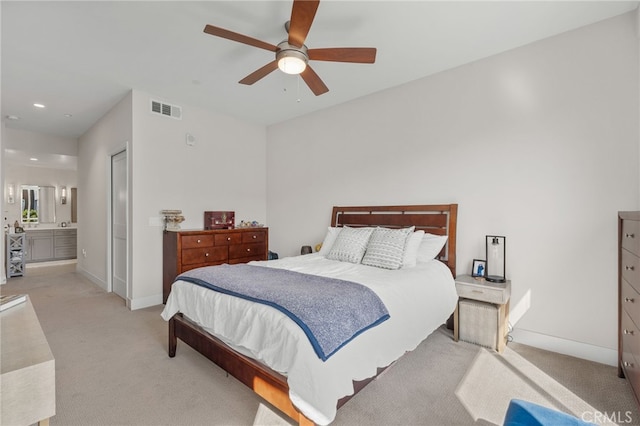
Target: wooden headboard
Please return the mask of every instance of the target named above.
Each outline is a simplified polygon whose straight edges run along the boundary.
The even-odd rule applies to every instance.
[[[379,226],[393,228],[398,228],[414,226],[416,230],[423,230],[429,233],[439,235],[448,235],[448,241],[438,258],[449,267],[454,277],[456,276],[456,248],[457,204],[444,204],[442,205],[419,205],[385,206],[333,207],[331,226],[335,227],[344,226],[356,227],[371,226]]]

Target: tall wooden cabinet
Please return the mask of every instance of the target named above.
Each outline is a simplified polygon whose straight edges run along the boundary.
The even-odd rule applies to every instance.
[[[618,212],[618,243],[619,259],[618,270],[619,292],[619,301],[618,354],[618,376],[627,378],[633,390],[636,400],[640,406],[640,212]]]
[[[163,238],[163,303],[166,303],[172,284],[177,276],[186,271],[199,267],[217,265],[225,263],[231,264],[244,263],[255,260],[268,260],[268,228],[239,228],[236,229],[198,230],[184,231],[165,231]]]

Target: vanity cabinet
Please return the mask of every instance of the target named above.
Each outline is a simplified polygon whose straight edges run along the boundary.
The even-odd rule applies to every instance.
[[[33,231],[29,230],[26,235],[26,249],[25,262],[29,263],[32,262],[38,262],[51,260],[53,257],[53,230],[37,230]]]
[[[190,231],[165,231],[163,239],[163,303],[166,303],[172,284],[177,276],[186,271],[199,267],[217,265],[225,263],[231,264],[244,263],[255,260],[268,260],[268,228],[256,228],[223,229]]]
[[[56,260],[73,259],[77,257],[77,229],[56,229],[54,232],[54,259]]]
[[[77,229],[61,229],[28,230],[26,233],[25,262],[29,263],[59,260],[73,259],[77,257]]]

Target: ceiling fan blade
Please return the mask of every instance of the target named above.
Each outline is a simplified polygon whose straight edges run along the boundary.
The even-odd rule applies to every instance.
[[[375,63],[377,48],[321,48],[319,49],[309,49],[307,52],[310,60],[342,62],[359,63]]]
[[[274,52],[278,49],[275,45],[254,38],[230,31],[222,28],[210,25],[206,25],[204,29],[205,33],[227,39],[260,48]]]
[[[307,36],[315,16],[319,4],[319,0],[294,0],[292,10],[288,33],[289,31],[288,43],[298,47],[302,47]]]
[[[304,71],[300,74],[303,79],[313,93],[317,96],[321,95],[329,91],[327,87],[324,83],[311,67],[308,64]]]
[[[253,84],[267,75],[278,68],[277,60],[276,62],[275,60],[255,71],[239,81],[240,84],[251,85]]]

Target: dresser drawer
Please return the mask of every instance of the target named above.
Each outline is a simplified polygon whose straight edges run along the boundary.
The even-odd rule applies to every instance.
[[[265,248],[264,244],[257,243],[255,244],[243,244],[229,247],[229,259],[236,259],[250,257],[260,256],[263,261],[266,257]]]
[[[237,233],[215,234],[215,245],[218,246],[238,244],[242,242],[242,238],[241,234],[236,232]]]
[[[630,352],[632,352],[636,357],[640,356],[640,332],[626,311],[621,312],[621,320],[620,331],[623,342],[623,346],[626,346]]]
[[[640,389],[640,369],[635,359],[639,355],[634,355],[628,346],[625,346],[623,341],[622,363],[622,367],[624,370],[625,376],[634,390]]]
[[[262,231],[257,231],[255,232],[244,232],[242,235],[242,243],[251,243],[264,242],[266,239],[266,232]]]
[[[627,313],[631,319],[636,325],[640,325],[640,293],[630,285],[630,284],[623,280],[621,286],[621,309]]]
[[[191,264],[208,263],[217,263],[227,261],[227,247],[204,247],[200,248],[186,249],[182,251],[182,263],[187,265]]]
[[[207,235],[201,234],[203,235],[185,235],[181,236],[181,240],[182,248],[185,249],[200,247],[209,247],[214,245],[214,240],[213,235]]]
[[[630,220],[624,220],[622,227],[621,243],[622,247],[639,256],[640,256],[640,221]]]
[[[236,264],[247,263],[251,261],[261,261],[266,260],[264,255],[259,255],[255,256],[252,256],[239,258],[235,258],[235,259],[231,258],[229,259],[228,264]]]
[[[623,279],[625,280],[640,292],[640,258],[630,253],[625,250],[622,250],[621,262],[620,266]]]

